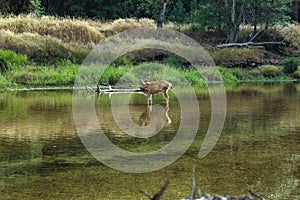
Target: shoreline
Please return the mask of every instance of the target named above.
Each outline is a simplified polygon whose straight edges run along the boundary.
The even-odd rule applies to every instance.
[[[76,89],[77,90],[86,90],[86,87],[73,88],[75,87],[73,86],[38,86],[36,87],[27,85],[21,85],[23,86],[16,87],[12,87],[0,88],[0,92],[16,92],[21,91],[19,92],[26,91],[55,91],[72,90]],[[295,84],[299,84],[300,80],[295,79],[293,80],[279,80],[281,81],[275,80],[256,80],[250,81],[230,82],[223,82],[225,89],[227,89],[232,87],[236,87],[244,85],[250,85],[254,86],[261,85],[275,85],[292,83]],[[199,85],[195,84],[191,86],[194,87],[199,87]],[[99,87],[103,88],[108,86],[103,85]],[[219,84],[222,82],[216,82],[212,84]],[[177,88],[175,87],[186,86],[184,85],[179,85],[174,87]],[[204,88],[200,86],[200,88],[206,89]]]

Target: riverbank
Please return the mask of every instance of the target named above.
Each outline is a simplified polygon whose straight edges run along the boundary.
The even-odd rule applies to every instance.
[[[111,66],[107,67],[99,67],[99,71],[105,68],[102,76],[98,78],[99,75],[92,72],[85,73],[85,80],[90,80],[85,85],[89,85],[93,87],[99,84],[106,88],[109,85],[121,85],[127,88],[134,87],[138,87],[139,80],[146,78],[143,72],[146,69],[151,69],[151,72],[153,80],[161,80],[165,79],[170,81],[174,86],[179,85],[191,84],[197,87],[204,88],[207,86],[203,76],[215,76],[218,80],[218,75],[214,69],[205,69],[197,70],[193,68],[187,69],[182,69],[169,65],[156,62],[152,62],[150,63],[144,63],[137,65],[127,65],[116,67]],[[69,65],[55,66],[28,66],[12,70],[3,75],[0,75],[0,84],[1,90],[25,90],[32,89],[39,90],[62,89],[71,89],[73,86],[79,73],[80,65],[68,64]],[[233,86],[244,83],[275,83],[299,81],[300,73],[299,69],[295,72],[291,74],[285,74],[282,68],[270,65],[266,65],[256,69],[229,68],[221,67],[217,67],[225,86]]]
[[[50,16],[43,16],[39,18],[31,15],[0,17],[0,53],[0,90],[26,88],[57,88],[72,87],[77,76],[80,65],[94,47],[110,37],[120,32],[136,28],[156,28],[155,21],[148,19],[121,19],[109,22],[105,22],[89,20],[64,18],[58,18]],[[228,85],[234,85],[246,82],[273,82],[294,81],[300,79],[300,68],[286,74],[282,61],[287,58],[298,59],[300,44],[298,38],[300,38],[300,25],[293,24],[283,27],[276,27],[262,35],[261,39],[271,38],[275,40],[287,42],[287,46],[268,45],[254,48],[245,47],[218,48],[214,47],[222,40],[222,35],[216,37],[211,30],[195,30],[189,24],[181,26],[180,31],[200,43],[211,56],[219,69],[223,82]],[[201,87],[205,87],[205,82],[201,75],[185,60],[171,53],[152,50],[142,50],[140,51],[132,52],[119,58],[107,68],[105,73],[100,77],[96,77],[91,73],[87,74],[85,79],[93,80],[92,85],[100,84],[105,85],[114,85],[122,79],[123,84],[128,85],[136,84],[139,79],[148,78],[143,76],[141,69],[135,76],[129,75],[132,70],[144,68],[153,70],[153,74],[157,73],[160,76],[152,76],[153,80],[166,79],[176,85],[188,83]],[[251,27],[241,27],[241,38],[245,38]],[[168,22],[163,28],[175,30],[179,28],[173,24]],[[181,77],[170,74],[170,71],[178,71]],[[209,70],[203,69],[202,74],[214,73]],[[215,73],[208,76],[216,76]],[[160,71],[160,67],[165,70]]]

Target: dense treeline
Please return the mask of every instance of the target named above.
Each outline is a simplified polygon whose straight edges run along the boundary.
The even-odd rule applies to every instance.
[[[258,28],[266,30],[272,25],[277,24],[287,23],[293,20],[298,21],[299,17],[299,11],[298,0],[219,0],[169,0],[167,3],[166,16],[164,20],[174,22],[179,27],[184,24],[193,24],[196,29],[212,29],[219,33],[226,32],[228,42],[236,42],[239,37],[239,28],[241,24],[245,24],[254,26],[252,36],[249,40],[253,40],[257,36]],[[83,0],[79,1],[67,0],[0,0],[1,7],[0,13],[5,14],[9,14],[34,13],[38,15],[48,15],[77,17],[104,20],[112,20],[120,18],[148,18],[157,20],[162,6],[163,0],[109,0]]]
[[[120,18],[149,18],[156,19],[161,8],[162,0],[109,0],[83,0],[79,1],[69,0],[0,0],[1,7],[0,12],[3,14],[12,13],[17,15],[22,13],[39,12],[48,15],[68,16],[94,18],[104,20],[112,20]],[[172,21],[176,21],[180,23],[189,22],[197,22],[205,23],[205,19],[213,20],[216,22],[220,22],[226,18],[228,13],[235,12],[230,14],[243,17],[244,22],[254,23],[254,21],[260,22],[259,21],[268,14],[274,13],[284,15],[276,17],[292,17],[298,22],[298,0],[219,0],[169,0],[167,5],[168,19]]]

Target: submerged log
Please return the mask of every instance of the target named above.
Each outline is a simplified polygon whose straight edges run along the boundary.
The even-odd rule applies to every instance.
[[[141,89],[119,89],[111,88],[109,85],[109,87],[105,89],[101,89],[98,84],[97,87],[98,88],[92,88],[88,86],[86,86],[86,90],[91,92],[95,92],[100,94],[111,93],[127,93],[142,92]]]

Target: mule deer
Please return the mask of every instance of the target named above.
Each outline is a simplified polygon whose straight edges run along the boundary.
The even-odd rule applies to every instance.
[[[148,100],[148,105],[151,104],[152,104],[152,94],[163,93],[163,96],[164,94],[166,100],[166,104],[169,105],[169,98],[168,91],[172,86],[172,84],[170,82],[163,80],[155,82],[149,82],[146,80],[144,81],[140,81],[141,86],[140,88],[143,93],[147,96]]]

